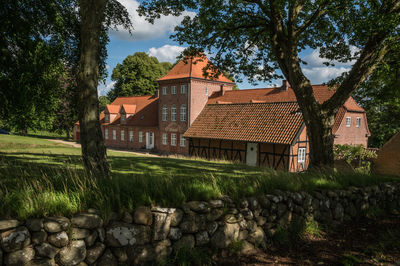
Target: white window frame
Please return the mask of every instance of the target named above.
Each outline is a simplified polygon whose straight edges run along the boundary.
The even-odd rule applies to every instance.
[[[171,121],[176,121],[176,114],[177,114],[176,110],[176,106],[174,105],[172,105],[171,108]]]
[[[351,117],[346,117],[346,127],[350,127],[351,125]]]
[[[171,133],[171,146],[176,146],[177,139],[175,138],[177,138],[176,133]]]
[[[209,96],[208,95],[209,91],[208,90],[208,86],[206,86],[205,89],[205,95]]]
[[[186,121],[186,105],[184,104],[182,104],[180,108],[180,121]]]
[[[163,145],[167,145],[167,140],[168,136],[167,133],[163,133],[162,136],[162,143]]]
[[[108,140],[108,136],[109,138],[108,133],[108,129],[105,129],[104,132],[104,136],[106,140]]]
[[[186,94],[187,89],[186,91],[186,85],[181,85],[181,94]]]
[[[141,131],[139,131],[139,142],[142,143],[143,141],[143,132]]]
[[[356,126],[358,129],[361,125],[361,117],[357,117],[356,120]]]
[[[125,139],[125,132],[126,131],[122,130],[120,132],[121,141],[124,141]]]
[[[162,87],[162,95],[167,95],[167,87]]]
[[[116,131],[114,128],[112,132],[113,134],[113,140],[116,140]]]
[[[123,123],[126,119],[126,114],[121,114],[121,121],[123,121]]]
[[[162,109],[162,121],[167,121],[168,115],[168,108],[165,104]]]
[[[134,132],[133,131],[129,131],[129,138],[130,142],[133,142],[134,140]]]
[[[180,147],[185,147],[186,146],[185,143],[185,139],[181,133],[180,138]]]
[[[105,114],[105,122],[110,122],[110,114]]]
[[[306,158],[306,148],[299,148],[298,151],[298,163],[304,163]]]
[[[171,86],[171,93],[172,95],[176,95],[176,86]]]

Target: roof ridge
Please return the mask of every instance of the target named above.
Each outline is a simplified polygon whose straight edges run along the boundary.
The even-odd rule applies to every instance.
[[[279,102],[250,102],[234,103],[230,102],[232,103],[217,104],[219,103],[206,104],[209,105],[221,106],[226,105],[246,105],[263,104],[296,104],[298,105],[298,102],[296,101],[281,101]]]

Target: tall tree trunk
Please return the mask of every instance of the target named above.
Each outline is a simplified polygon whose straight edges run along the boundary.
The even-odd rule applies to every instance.
[[[99,178],[111,178],[109,166],[107,161],[106,150],[103,139],[99,121],[98,102],[98,95],[97,88],[99,75],[100,51],[100,37],[105,14],[106,0],[80,0],[80,17],[81,21],[80,64],[77,82],[78,88],[78,102],[80,127],[82,154],[85,168],[89,174],[93,175]]]

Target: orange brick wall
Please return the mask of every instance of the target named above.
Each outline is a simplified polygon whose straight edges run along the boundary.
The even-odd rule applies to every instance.
[[[336,136],[334,140],[334,144],[339,144],[341,145],[346,144],[353,145],[357,145],[361,144],[367,147],[368,141],[367,121],[365,113],[346,112],[342,121],[339,128],[335,134]],[[351,117],[351,123],[350,127],[346,127],[346,117]],[[356,127],[356,118],[361,116],[361,123],[360,127]]]
[[[128,149],[146,149],[146,132],[154,132],[154,149],[157,149],[159,145],[158,140],[158,127],[139,127],[119,126],[115,126],[109,125],[107,126],[102,126],[103,136],[106,146],[110,147],[114,147]],[[134,131],[134,140],[131,142],[129,138],[129,131]],[[139,131],[143,132],[143,138],[142,142],[139,142]],[[108,139],[105,139],[104,133],[106,127],[108,130]],[[121,130],[124,130],[124,141],[121,140]],[[116,130],[116,140],[113,140],[113,130]]]
[[[304,171],[308,168],[309,160],[309,153],[310,151],[306,129],[306,127],[304,127],[298,137],[295,144],[291,147],[290,158],[289,171],[292,172]],[[298,162],[298,149],[301,148],[306,148],[306,153],[305,162],[301,163]]]

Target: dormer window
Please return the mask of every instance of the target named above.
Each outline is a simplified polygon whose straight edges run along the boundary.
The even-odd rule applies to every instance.
[[[126,114],[122,114],[121,117],[121,121],[124,122],[125,122],[126,118]]]
[[[109,114],[105,114],[105,122],[110,122],[110,115]]]

